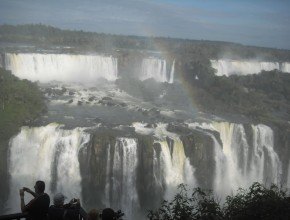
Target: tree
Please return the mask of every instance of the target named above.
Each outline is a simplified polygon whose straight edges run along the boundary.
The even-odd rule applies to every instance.
[[[214,197],[212,191],[208,190],[201,190],[201,188],[194,188],[190,197],[186,185],[182,184],[178,186],[179,192],[175,196],[173,200],[169,202],[165,200],[162,203],[161,208],[155,211],[149,211],[147,218],[151,220],[193,220],[197,219],[202,220],[216,220],[223,219],[223,214],[221,209],[217,201]]]
[[[222,206],[213,195],[212,190],[203,190],[200,188],[194,188],[190,197],[186,187],[186,186],[182,184],[178,187],[179,191],[175,196],[172,201],[163,201],[160,208],[155,211],[149,211],[147,218],[151,220],[217,220],[221,219],[230,220],[242,220],[246,219],[251,220],[282,220],[290,219],[290,204],[289,197],[286,196],[286,191],[275,185],[273,185],[269,188],[267,188],[261,184],[256,182],[251,185],[248,190],[242,189],[240,188],[235,195],[227,196],[225,202]]]

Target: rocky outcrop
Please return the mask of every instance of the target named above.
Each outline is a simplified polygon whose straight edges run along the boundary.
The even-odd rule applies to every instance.
[[[195,175],[196,179],[198,180],[198,184],[204,188],[213,189],[212,185],[214,177],[214,173],[215,165],[214,155],[213,140],[207,135],[201,132],[197,131],[193,131],[190,135],[183,135],[179,138],[182,140],[186,156],[189,157],[191,165],[196,168]]]
[[[106,170],[108,158],[107,157],[107,152],[110,146],[115,146],[115,136],[109,132],[106,131],[104,132],[93,133],[90,143],[86,147],[80,150],[79,159],[80,163],[80,167],[82,178],[83,192],[83,198],[85,198],[84,202],[89,206],[94,206],[101,207],[103,206],[101,197],[102,197],[105,188],[107,171]]]

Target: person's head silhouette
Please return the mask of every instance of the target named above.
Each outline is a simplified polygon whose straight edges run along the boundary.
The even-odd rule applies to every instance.
[[[113,220],[115,216],[115,213],[113,209],[109,208],[105,208],[104,210],[103,208],[102,215],[102,220]]]

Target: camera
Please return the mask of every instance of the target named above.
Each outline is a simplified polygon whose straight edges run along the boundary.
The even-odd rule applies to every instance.
[[[121,210],[117,210],[119,211],[115,212],[115,219],[118,220],[122,220],[121,217],[125,215]]]
[[[69,203],[64,205],[64,208],[71,209],[79,209],[80,207],[80,203],[79,199],[73,198]]]

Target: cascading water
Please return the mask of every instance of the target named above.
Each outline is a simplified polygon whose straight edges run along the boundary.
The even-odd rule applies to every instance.
[[[172,199],[176,191],[177,186],[182,183],[187,184],[191,188],[196,186],[196,182],[194,176],[194,169],[190,164],[185,154],[182,142],[178,139],[174,139],[172,144],[170,147],[166,141],[160,142],[161,147],[160,164],[160,168],[163,172],[163,176],[165,183],[165,199]]]
[[[79,128],[76,128],[72,130],[63,130],[59,124],[50,124],[44,127],[33,128],[23,127],[20,133],[11,140],[10,144],[8,166],[9,166],[10,182],[10,194],[7,207],[11,209],[9,212],[19,212],[20,208],[19,189],[25,186],[31,188],[33,191],[34,182],[40,179],[46,182],[46,192],[51,195],[57,192],[61,192],[69,198],[81,198],[81,178],[79,166],[78,155],[79,150],[88,143],[90,136]],[[31,197],[25,195],[26,203]]]
[[[281,164],[277,154],[276,153],[273,148],[274,145],[273,132],[270,128],[264,125],[258,125],[256,126],[252,125],[253,133],[253,156],[250,167],[250,175],[252,178],[257,177],[259,178],[258,181],[269,185],[273,183],[278,184],[280,183],[281,169]]]
[[[290,73],[290,63],[282,63],[281,67],[281,71],[283,72],[287,72]]]
[[[78,127],[72,130],[64,130],[59,124],[50,124],[44,127],[33,128],[23,127],[20,133],[11,140],[9,155],[9,172],[11,176],[10,194],[7,206],[11,208],[10,212],[17,212],[20,208],[18,190],[24,186],[31,187],[38,178],[46,182],[46,191],[51,195],[57,192],[62,192],[69,198],[75,197],[82,198],[82,191],[86,186],[86,181],[82,182],[82,176],[89,177],[94,179],[96,174],[92,172],[88,173],[81,173],[80,168],[79,156],[80,149],[86,150],[92,143],[91,136]],[[267,184],[280,183],[281,169],[281,163],[278,156],[274,150],[274,138],[273,131],[265,125],[251,125],[247,133],[243,125],[225,122],[212,122],[210,123],[193,123],[188,125],[189,128],[201,132],[212,140],[213,155],[206,160],[214,160],[214,167],[208,169],[213,169],[212,186],[216,194],[223,197],[234,192],[240,187],[246,188],[256,181]],[[97,166],[91,170],[99,169],[98,173],[105,173],[97,177],[104,178],[104,185],[98,185],[97,191],[102,193],[99,197],[103,205],[117,209],[121,209],[126,215],[126,219],[135,219],[137,210],[142,210],[142,198],[139,194],[137,177],[141,175],[150,175],[139,169],[140,160],[139,143],[139,138],[116,137],[114,145],[97,145],[98,152],[91,156],[105,159],[104,167]],[[195,174],[200,168],[197,164],[194,168],[185,152],[184,144],[178,135],[172,132],[167,132],[167,124],[158,124],[152,129],[143,124],[135,124],[135,131],[141,135],[154,136],[154,144],[142,147],[151,148],[152,172],[152,181],[155,181],[156,191],[166,199],[171,199],[176,192],[176,187],[181,183],[185,183],[191,188],[198,186],[204,187]],[[89,159],[82,163],[89,164],[95,164]],[[251,137],[246,136],[248,132],[252,132]],[[198,147],[193,145],[188,147]],[[107,149],[102,151],[103,147]]]
[[[152,132],[156,139],[155,143],[158,143],[160,146],[160,152],[158,153],[156,149],[153,149],[153,173],[154,179],[157,185],[162,188],[164,184],[165,196],[167,199],[171,199],[175,193],[178,185],[182,183],[187,184],[190,188],[197,187],[196,180],[194,174],[195,170],[190,163],[189,158],[185,154],[184,148],[183,144],[178,135],[167,131],[166,129],[167,125],[159,123],[155,129],[145,128],[146,125],[138,124],[137,123],[134,125],[137,132],[143,134],[147,134]],[[165,138],[170,138],[170,142],[168,139]]]
[[[246,188],[250,186],[254,182],[260,182],[266,184],[280,184],[281,164],[277,154],[274,150],[273,131],[268,127],[264,125],[252,125],[251,129],[252,129],[253,138],[252,143],[248,143],[249,137],[248,139],[243,125],[225,122],[215,122],[210,124],[202,124],[196,123],[188,125],[191,128],[198,129],[213,138],[214,144],[215,176],[213,185],[216,192],[222,196],[230,194],[236,191],[239,187]],[[221,141],[221,145],[218,141],[215,136],[207,130],[217,131]]]
[[[175,60],[174,60],[171,67],[170,76],[168,83],[172,84],[174,82],[174,78],[175,66]]]
[[[123,138],[118,138],[114,147],[114,154],[112,155],[112,163],[107,163],[107,177],[105,195],[105,199],[107,207],[111,207],[115,209],[121,209],[125,212],[127,217],[132,218],[133,214],[133,210],[139,209],[139,200],[136,187],[136,170],[138,162],[137,151],[137,142],[135,139]],[[108,161],[111,161],[111,155],[108,150]],[[112,167],[109,166],[112,165]]]
[[[289,188],[290,188],[290,164],[289,162],[288,167],[287,178],[286,187]]]
[[[13,54],[7,53],[5,56],[5,68],[12,71],[13,74],[22,79],[27,79],[33,81],[48,82],[54,80],[64,82],[77,82],[88,83],[97,81],[100,77],[110,81],[116,80],[118,76],[117,59],[112,57],[108,57],[96,55],[80,55],[58,54],[41,54],[31,53],[23,54],[25,53]]]
[[[170,73],[167,73],[166,62],[166,60],[159,59],[153,58],[147,58],[142,61],[141,72],[140,80],[145,80],[151,78],[152,78],[158,82],[164,82],[173,83],[174,77],[174,71],[175,61],[173,61],[173,63],[171,67]]]
[[[269,62],[249,61],[225,60],[211,60],[211,64],[213,68],[217,70],[216,75],[219,76],[229,76],[234,74],[241,75],[255,74],[259,73],[264,70],[265,71],[270,71],[276,69],[281,71],[290,73],[289,63],[282,63],[281,65],[277,62]]]
[[[204,143],[196,144],[194,134],[185,134],[192,138],[187,139],[187,145],[179,134],[174,133],[175,128],[169,132],[166,124],[156,123],[159,118],[153,114],[159,114],[150,103],[146,103],[152,111],[143,111],[136,103],[140,101],[134,98],[134,105],[128,105],[124,100],[131,98],[117,90],[111,90],[105,91],[98,86],[99,91],[90,94],[89,98],[85,99],[85,94],[74,88],[66,92],[80,98],[77,105],[60,105],[74,121],[70,126],[79,126],[79,121],[83,121],[84,110],[89,108],[91,117],[84,120],[95,120],[103,126],[103,116],[107,114],[107,110],[113,109],[113,116],[121,117],[121,111],[126,111],[124,115],[132,108],[136,109],[136,114],[149,115],[153,121],[152,126],[144,125],[133,126],[136,130],[128,129],[119,133],[127,135],[116,135],[114,128],[109,125],[104,129],[111,135],[109,144],[102,140],[98,142],[91,137],[101,129],[90,128],[90,135],[80,128],[65,131],[59,124],[50,124],[44,127],[33,128],[23,127],[20,133],[11,139],[9,155],[10,193],[7,207],[11,208],[10,213],[20,211],[18,189],[24,186],[31,187],[38,178],[46,181],[46,190],[51,196],[59,191],[65,194],[69,199],[75,197],[82,198],[91,207],[102,208],[106,206],[122,210],[126,215],[126,219],[136,219],[136,210],[142,210],[144,203],[154,203],[147,197],[154,195],[156,200],[169,199],[175,194],[177,185],[183,182],[191,188],[198,186],[203,187],[204,182],[200,181],[204,167],[200,168],[198,163],[194,164],[194,159],[205,160],[206,169],[211,169],[208,183],[214,190],[216,194],[223,196],[230,194],[240,187],[246,188],[256,181],[267,184],[280,183],[281,169],[281,162],[274,148],[274,135],[272,130],[264,125],[245,126],[241,124],[222,122],[201,123],[190,124],[189,128],[199,131],[202,135]],[[20,53],[2,56],[3,65],[18,77],[34,81],[47,82],[54,80],[65,82],[95,82],[100,78],[104,78],[110,81],[117,79],[118,75],[117,58],[93,55],[38,54]],[[281,69],[286,72],[290,72],[290,63],[249,62],[227,61],[218,60],[211,63],[218,69],[217,75],[248,74],[259,72],[263,70]],[[171,70],[165,60],[149,58],[143,60],[140,79],[154,78],[157,82],[174,83],[175,59],[172,63]],[[207,156],[202,155],[200,146],[211,151]],[[184,126],[183,122],[176,122],[177,126]],[[52,107],[51,115],[58,114]],[[146,182],[146,186],[139,187],[142,181]],[[110,115],[112,124],[118,124]],[[288,176],[288,186],[290,186],[290,170]],[[82,150],[86,150],[87,155],[82,155]],[[187,155],[191,150],[195,155]],[[96,105],[88,107],[93,101]],[[177,111],[173,110],[172,119]],[[168,111],[165,105],[163,113]],[[117,99],[118,91],[121,95]],[[101,109],[99,113],[96,108]],[[69,103],[70,99],[64,102]],[[135,120],[134,115],[130,116]]]

